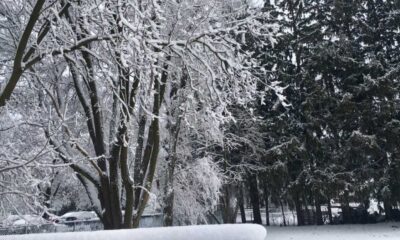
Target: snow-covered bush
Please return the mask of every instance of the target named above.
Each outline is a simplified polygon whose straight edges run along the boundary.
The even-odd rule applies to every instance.
[[[176,220],[176,224],[181,225],[188,225],[209,222],[210,214],[215,211],[219,202],[220,192],[223,182],[224,177],[221,170],[218,165],[211,157],[205,157],[203,158],[197,159],[193,162],[181,167],[177,170],[174,188],[175,192],[175,198],[174,207],[175,205],[174,217]]]

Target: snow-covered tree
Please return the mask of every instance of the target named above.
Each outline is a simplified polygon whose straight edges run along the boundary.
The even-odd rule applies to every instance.
[[[42,143],[55,159],[52,164],[68,166],[85,188],[93,208],[101,219],[106,229],[136,227],[149,199],[159,156],[163,120],[167,117],[165,104],[171,101],[176,91],[184,91],[186,99],[179,107],[182,111],[178,116],[191,132],[203,131],[204,138],[198,144],[220,143],[224,140],[223,135],[217,135],[225,124],[234,120],[229,107],[233,105],[245,105],[257,99],[259,93],[257,86],[259,78],[252,71],[258,64],[250,52],[243,49],[242,44],[249,35],[261,45],[271,41],[273,34],[273,27],[259,21],[267,17],[267,13],[248,5],[246,1],[175,1],[171,0],[159,1],[150,0],[142,1],[114,0],[64,1],[47,2],[39,0],[32,2],[32,8],[23,12],[20,18],[27,22],[21,24],[21,37],[10,51],[15,56],[3,70],[4,76],[1,83],[0,102],[3,112],[15,106],[20,99],[29,97],[37,117],[31,116],[39,131],[37,144]],[[197,156],[191,164],[196,168],[208,163]],[[188,171],[185,175],[191,176],[201,184],[205,182]],[[3,2],[3,9],[11,8],[11,2]],[[13,38],[6,32],[1,32],[8,38]],[[216,181],[213,193],[218,186]],[[28,90],[29,85],[36,87]]]

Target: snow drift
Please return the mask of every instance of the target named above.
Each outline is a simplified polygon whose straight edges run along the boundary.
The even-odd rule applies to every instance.
[[[91,232],[56,233],[40,234],[20,235],[6,236],[0,237],[0,240],[81,240],[107,240],[111,239],[126,240],[197,240],[265,240],[267,233],[265,228],[259,225],[251,224],[231,224],[227,225],[207,225],[195,226],[175,227],[155,228],[124,230],[114,230]]]

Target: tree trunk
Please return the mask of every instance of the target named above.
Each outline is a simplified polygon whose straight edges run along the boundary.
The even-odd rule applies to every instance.
[[[164,200],[164,205],[165,203],[163,210],[164,217],[163,222],[164,220],[164,226],[173,226],[173,216],[174,198],[174,194],[173,187],[171,186],[169,186]]]
[[[241,219],[242,223],[246,223],[246,217],[244,203],[243,189],[241,185],[239,188],[239,196],[238,201],[241,217]]]
[[[265,200],[266,217],[266,225],[269,226],[270,226],[269,211],[269,202],[268,195]]]
[[[328,211],[329,223],[332,224],[333,224],[332,209],[331,203],[331,199],[328,199]]]
[[[121,171],[121,175],[125,191],[126,200],[125,201],[125,213],[123,223],[123,228],[124,228],[128,229],[133,227],[132,218],[133,218],[134,196],[134,187],[133,189],[134,183],[131,177],[130,176],[128,162],[128,147],[126,146],[122,146],[121,153],[121,166],[120,164]],[[125,137],[128,138],[128,136]]]
[[[295,197],[294,199],[296,211],[297,219],[297,224],[298,226],[302,226],[305,225],[304,220],[304,213],[301,206],[300,198],[298,192],[295,193]]]
[[[236,218],[238,210],[238,204],[235,204],[235,200],[236,196],[235,191],[235,186],[228,184],[224,186],[224,187],[223,204],[222,214],[224,224],[225,223],[236,223]]]
[[[315,202],[316,213],[315,218],[315,223],[318,225],[323,225],[323,221],[321,208],[320,197],[318,193],[316,193],[314,194],[315,198],[314,200]]]
[[[284,211],[283,203],[281,199],[280,198],[279,202],[281,209],[281,211],[283,219],[283,225],[286,226],[287,224],[286,223],[286,219]]]
[[[119,187],[120,183],[120,177],[118,167],[120,163],[120,155],[121,145],[118,145],[111,153],[112,156],[110,160],[109,158],[110,185],[111,207],[111,211],[113,224],[113,228],[118,229],[122,227],[122,218],[120,198],[120,191]]]
[[[384,203],[385,219],[386,221],[390,221],[393,220],[392,213],[392,205],[386,200],[384,200],[383,203]]]
[[[350,223],[351,221],[350,211],[349,200],[349,195],[348,191],[345,191],[344,197],[342,205],[343,221],[344,224]]]
[[[249,174],[248,176],[249,192],[251,202],[253,210],[254,219],[254,223],[261,224],[262,224],[261,214],[260,209],[260,203],[258,187],[257,179],[257,175],[253,174]]]
[[[265,183],[264,185],[264,190],[265,200],[264,198],[265,202],[266,220],[266,225],[269,226],[270,226],[269,213],[269,193]]]
[[[174,172],[176,164],[177,158],[177,151],[178,141],[180,129],[180,117],[178,117],[177,123],[175,127],[171,127],[169,134],[173,136],[172,142],[173,141],[172,151],[169,161],[167,165],[166,178],[166,182],[164,192],[164,207],[163,211],[164,215],[164,226],[173,226],[173,218],[174,196]]]
[[[137,142],[135,151],[134,168],[134,182],[136,183],[140,183],[142,178],[143,178],[143,173],[141,173],[142,157],[144,146],[144,142],[146,126],[147,119],[146,114],[140,105],[139,116],[139,121]],[[136,207],[139,203],[140,194],[141,190],[137,188],[135,192],[135,205]]]
[[[308,204],[306,200],[306,198],[303,194],[304,205],[304,209],[305,215],[304,223],[305,225],[309,225],[310,224],[311,216],[308,206]]]

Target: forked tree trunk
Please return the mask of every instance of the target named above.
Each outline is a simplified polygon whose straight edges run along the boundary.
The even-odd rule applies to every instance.
[[[144,151],[140,167],[140,175],[139,183],[135,183],[143,187],[137,188],[136,197],[138,196],[139,200],[135,202],[135,214],[133,217],[133,227],[137,228],[139,226],[139,222],[142,215],[149,199],[149,193],[151,190],[154,177],[156,169],[158,156],[160,148],[160,139],[159,118],[157,117],[152,119],[149,129],[148,134],[146,147]],[[164,64],[162,73],[160,79],[155,78],[154,83],[154,91],[155,89],[153,104],[153,112],[152,112],[154,116],[159,116],[161,107],[164,97],[166,87],[166,83],[168,78],[168,69],[169,65]],[[171,55],[166,57],[167,62],[171,60]]]

